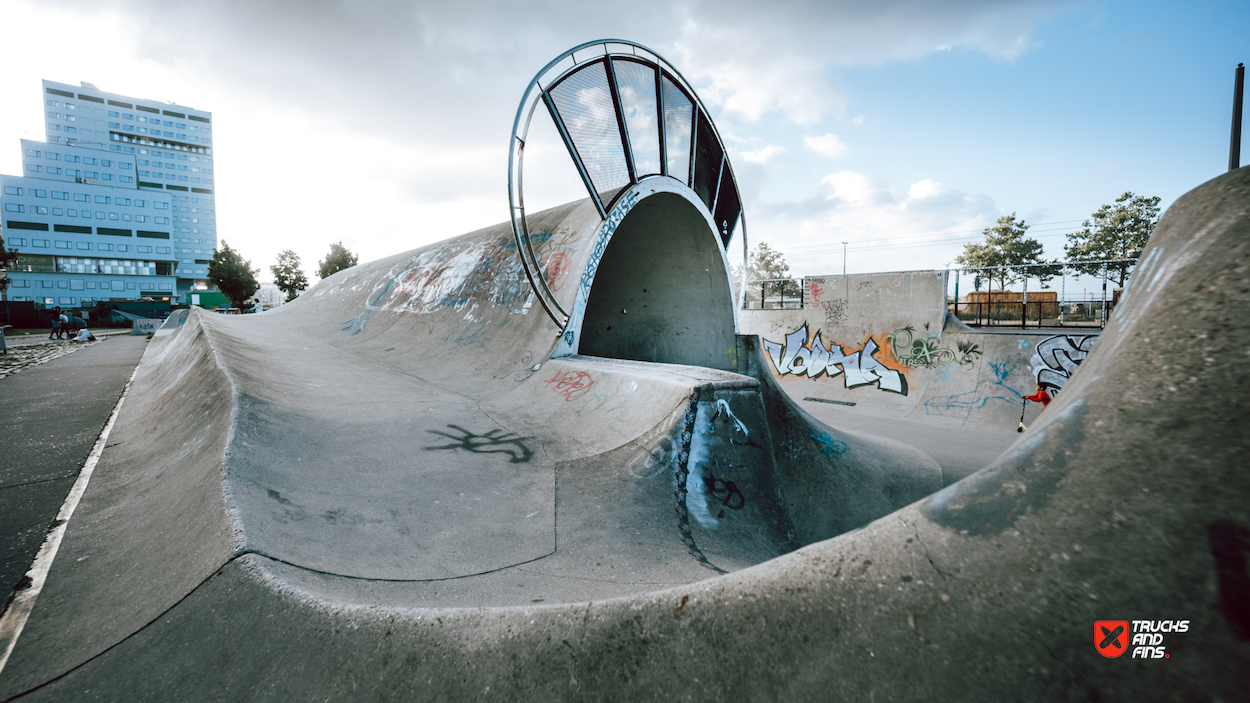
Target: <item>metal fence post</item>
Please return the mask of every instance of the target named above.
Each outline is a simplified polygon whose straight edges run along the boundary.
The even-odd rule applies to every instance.
[[[1027,286],[1028,270],[1024,269],[1023,276],[1022,309],[1021,329],[1027,328],[1027,309],[1028,301]]]
[[[1058,313],[1058,318],[1059,326],[1062,327],[1064,322],[1064,308],[1063,310],[1064,299],[1066,295],[1066,264],[1061,267],[1061,288]]]
[[[1102,280],[1102,304],[1100,329],[1104,329],[1107,321],[1107,264],[1103,263]]]

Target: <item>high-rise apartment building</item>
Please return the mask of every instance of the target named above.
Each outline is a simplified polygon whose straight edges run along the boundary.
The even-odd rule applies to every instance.
[[[107,93],[88,83],[75,86],[44,80],[42,97],[47,141],[21,140],[22,175],[0,175],[0,212],[5,245],[19,253],[16,267],[9,271],[8,298],[75,307],[112,299],[165,298],[186,300],[189,291],[207,289],[207,268],[217,243],[211,113],[172,104]]]

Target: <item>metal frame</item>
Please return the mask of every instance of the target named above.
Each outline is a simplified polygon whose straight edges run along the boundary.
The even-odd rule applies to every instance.
[[[693,102],[689,162],[686,185],[693,183],[698,128],[700,113],[706,118],[722,150],[722,162],[709,213],[713,223],[722,180],[727,169],[732,179],[740,207],[738,222],[743,242],[744,260],[742,280],[738,286],[738,310],[744,297],[749,255],[745,211],[740,191],[722,139],[702,102],[681,73],[655,51],[635,42],[617,39],[601,39],[578,45],[562,53],[541,69],[529,83],[523,95],[514,120],[510,151],[508,180],[510,215],[515,239],[527,280],[544,310],[563,333],[570,316],[557,301],[546,280],[531,243],[525,213],[523,190],[524,149],[530,125],[539,101],[545,105],[602,220],[606,220],[623,194],[646,178],[671,178],[668,172],[668,155],[662,82],[666,76]],[[549,92],[569,76],[599,61],[603,62],[625,159],[629,181],[607,204],[602,201]],[[632,146],[621,103],[614,62],[617,56],[650,65],[655,71],[656,106],[660,155],[660,174],[638,175]],[[715,229],[723,251],[727,254],[728,242],[720,239],[721,232],[718,225]],[[579,59],[578,53],[588,49],[598,49],[593,54]]]

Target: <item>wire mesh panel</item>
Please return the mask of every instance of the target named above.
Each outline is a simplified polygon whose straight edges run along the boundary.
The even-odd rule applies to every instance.
[[[705,114],[699,110],[695,147],[694,172],[691,187],[707,206],[709,210],[713,210],[723,158],[723,151],[712,127]]]
[[[618,91],[633,154],[636,173],[639,177],[661,173],[660,160],[658,116],[655,85],[655,69],[645,64],[629,60],[613,60],[616,75]]]
[[[714,221],[721,236],[723,245],[728,246],[741,212],[741,207],[734,178],[730,170],[729,162],[726,158],[724,162],[714,216]]]
[[[550,91],[553,102],[596,191],[618,189],[628,184],[630,180],[612,98],[609,89],[604,61],[597,61],[566,77]]]
[[[664,121],[668,175],[684,183],[689,184],[689,171],[692,125],[693,121],[693,104],[683,91],[674,84],[665,74],[662,78],[662,97],[664,109]]]

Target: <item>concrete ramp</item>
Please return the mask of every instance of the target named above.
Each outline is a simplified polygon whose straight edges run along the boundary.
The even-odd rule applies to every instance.
[[[940,488],[940,469],[931,459],[899,444],[842,433],[807,416],[774,384],[757,337],[738,335],[722,242],[706,217],[677,186],[646,182],[618,200],[625,214],[602,221],[588,201],[529,216],[531,242],[559,303],[576,314],[563,331],[536,305],[507,224],[482,230],[335,274],[287,306],[259,315],[219,316],[196,309],[171,317],[150,342],[109,447],[70,526],[53,570],[0,682],[5,697],[33,690],[119,652],[236,568],[246,568],[250,585],[272,595],[301,593],[330,608],[513,608],[627,597],[745,569],[868,523]],[[235,609],[234,595],[214,607]]]

